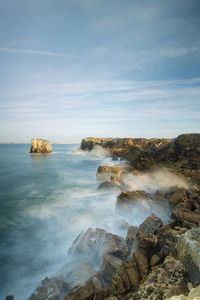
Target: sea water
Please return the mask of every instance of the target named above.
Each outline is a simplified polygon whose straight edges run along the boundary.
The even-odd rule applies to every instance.
[[[96,179],[96,172],[99,165],[113,165],[120,162],[113,161],[102,152],[96,153],[85,152],[77,150],[80,145],[53,145],[53,153],[46,155],[29,155],[30,145],[26,144],[14,145],[0,145],[0,268],[0,299],[5,300],[5,295],[14,295],[16,300],[26,300],[45,277],[51,277],[69,261],[68,249],[78,234],[90,227],[99,227],[113,233],[125,236],[129,225],[138,225],[149,215],[154,212],[165,220],[168,215],[168,207],[153,206],[146,202],[142,202],[127,214],[123,214],[116,210],[116,201],[119,191],[101,191],[97,189],[99,183]],[[132,181],[133,188],[148,190],[166,187],[167,176],[162,174],[140,176],[128,177],[129,185]]]

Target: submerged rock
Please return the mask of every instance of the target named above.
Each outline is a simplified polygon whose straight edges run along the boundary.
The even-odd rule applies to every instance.
[[[40,139],[32,139],[30,153],[51,153],[52,151],[52,146],[50,142],[46,140]]]

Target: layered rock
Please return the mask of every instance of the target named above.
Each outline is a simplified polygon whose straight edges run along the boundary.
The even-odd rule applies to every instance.
[[[142,190],[133,190],[131,191],[125,191],[121,192],[121,193],[117,198],[116,206],[119,208],[128,209],[130,209],[136,201],[147,200],[152,199],[152,196],[148,193]]]
[[[178,253],[178,257],[183,263],[187,269],[189,273],[191,281],[195,284],[200,284],[200,228],[194,228],[190,230],[189,230],[183,235],[180,238],[177,243],[176,248]]]
[[[30,153],[51,153],[52,151],[52,146],[50,142],[46,140],[40,139],[32,139]]]

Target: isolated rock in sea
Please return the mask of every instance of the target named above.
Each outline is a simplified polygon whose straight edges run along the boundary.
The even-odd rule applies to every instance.
[[[50,142],[46,140],[40,139],[32,139],[30,153],[51,153],[52,151],[52,146]]]
[[[188,271],[191,280],[193,284],[200,284],[200,228],[193,228],[193,229],[186,231],[184,235],[181,236],[177,243],[176,248],[178,252],[178,257],[182,262]]]

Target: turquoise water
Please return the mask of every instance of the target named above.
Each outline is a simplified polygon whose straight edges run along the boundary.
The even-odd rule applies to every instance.
[[[48,155],[29,155],[30,145],[0,145],[0,244],[0,261],[1,265],[0,272],[0,299],[4,300],[6,295],[15,295],[15,300],[25,300],[45,276],[51,276],[69,260],[67,251],[73,240],[80,231],[97,225],[111,229],[112,225],[108,226],[107,221],[112,215],[115,219],[115,196],[107,195],[106,200],[97,191],[96,172],[98,165],[105,163],[112,163],[109,158],[98,158],[86,153],[76,152],[77,145],[53,145],[53,153]]]
[[[107,157],[99,157],[97,153],[80,152],[75,149],[80,145],[53,145],[53,153],[48,155],[29,155],[30,145],[0,145],[0,267],[0,299],[5,300],[5,295],[14,295],[16,300],[26,300],[45,277],[50,277],[55,274],[69,261],[68,250],[76,236],[82,231],[90,227],[100,227],[117,234],[125,236],[128,225],[138,225],[149,215],[154,212],[164,218],[166,213],[167,209],[160,206],[155,206],[146,202],[140,201],[129,214],[123,215],[115,210],[116,198],[119,192],[97,191],[96,171],[99,165],[112,165],[116,163]],[[142,189],[150,191],[170,185],[169,178],[174,186],[175,179],[161,173],[151,175],[127,177],[127,181],[133,184],[133,189]]]

